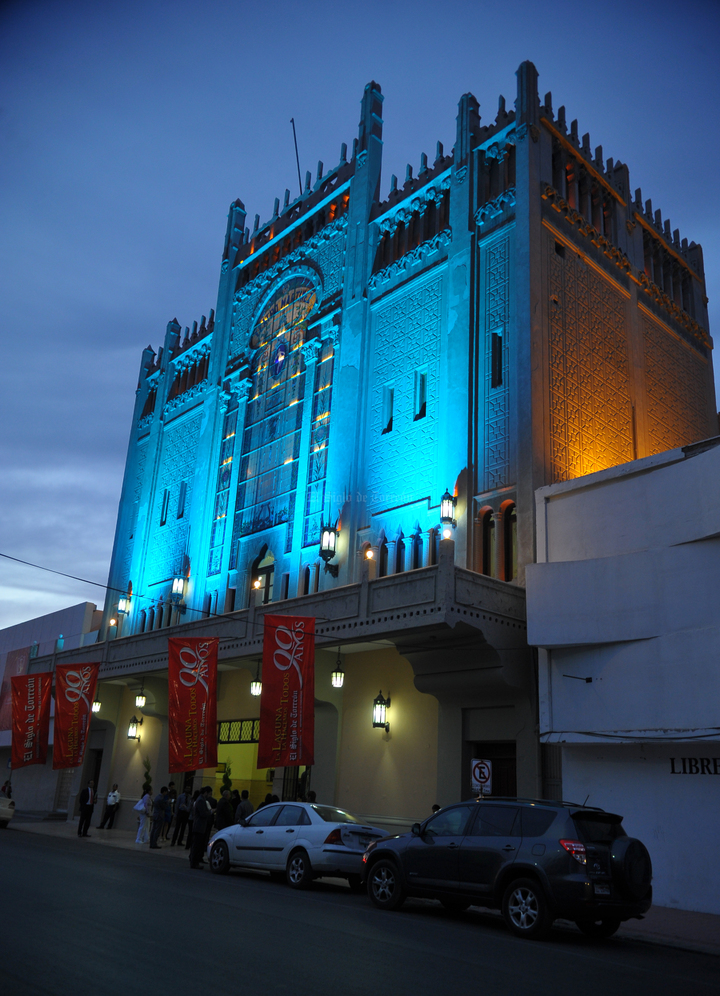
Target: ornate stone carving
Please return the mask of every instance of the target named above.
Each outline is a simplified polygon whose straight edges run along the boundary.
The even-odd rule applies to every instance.
[[[694,350],[647,317],[643,318],[643,332],[648,431],[652,454],[691,443],[707,436],[707,403],[704,385],[707,374],[707,364]]]
[[[253,317],[261,296],[271,284],[287,271],[301,264],[309,265],[321,275],[323,301],[338,293],[342,286],[345,249],[345,230],[347,226],[347,214],[342,217],[327,225],[319,232],[251,281],[236,294],[233,309],[230,360],[247,349]]]
[[[426,496],[434,487],[437,456],[438,355],[442,320],[442,277],[436,274],[432,280],[417,280],[399,297],[379,309],[375,317],[375,353],[371,394],[371,430],[375,457],[368,468],[369,506],[378,509],[400,504]],[[425,417],[415,421],[413,408],[415,370],[427,369],[427,397]],[[392,432],[383,433],[383,390],[388,381],[392,381],[394,391]],[[400,366],[397,361],[399,354],[404,358]]]
[[[474,216],[475,223],[480,226],[501,216],[516,205],[516,189],[512,187],[504,191],[492,200],[487,202],[477,209]]]
[[[176,564],[180,562],[186,547],[192,495],[192,488],[197,446],[202,416],[195,414],[189,419],[184,419],[165,430],[162,446],[161,462],[155,492],[145,577],[145,584],[150,585],[171,576]],[[187,512],[180,520],[176,516],[179,491],[183,480],[186,484],[185,505]],[[165,490],[169,491],[167,518],[165,525],[160,525]]]
[[[206,391],[209,386],[209,380],[206,378],[185,391],[181,394],[167,401],[163,410],[165,415],[169,414],[179,408],[189,403],[197,400]]]
[[[306,364],[317,362],[316,361],[320,354],[322,346],[322,342],[320,338],[314,338],[302,344],[301,348]]]
[[[694,339],[706,350],[712,349],[712,341],[708,333],[699,324],[648,278],[644,271],[637,270],[623,252],[602,235],[563,199],[553,187],[546,185],[541,197],[548,201],[556,211],[566,218],[569,223],[577,227],[580,234],[589,237],[592,243],[604,252],[606,257],[622,270],[657,303]]]
[[[509,323],[509,296],[510,238],[508,234],[484,246],[485,290],[484,359],[485,405],[485,440],[483,490],[493,490],[510,484],[509,452],[510,444],[508,378],[508,351],[511,347]],[[502,336],[502,381],[497,387],[492,387],[492,334],[499,331]]]
[[[557,303],[550,309],[549,347],[551,464],[553,482],[568,480],[633,460],[632,420],[629,387],[629,364],[623,300],[610,283],[575,254],[567,253],[563,258],[554,251],[554,236],[546,232],[546,257],[548,261],[550,293]]]
[[[450,244],[452,237],[451,229],[447,228],[420,244],[386,267],[371,276],[368,282],[369,288],[375,288],[407,270],[417,263],[421,262],[432,253],[441,249]]]

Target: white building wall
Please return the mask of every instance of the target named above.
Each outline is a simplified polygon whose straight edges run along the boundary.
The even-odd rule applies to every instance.
[[[720,529],[720,438],[537,491],[538,562],[527,569],[528,640],[539,649],[539,721],[541,742],[562,745],[562,797],[622,814],[627,832],[646,843],[654,863],[654,900],[657,904],[720,914],[720,873],[708,856],[715,848],[720,817]]]
[[[703,742],[681,743],[565,746],[563,750],[563,796],[570,800],[597,806],[623,816],[623,825],[629,835],[641,839],[648,849],[653,863],[653,901],[656,905],[713,913],[720,912],[718,897],[720,873],[714,856],[720,823],[720,744]],[[691,759],[707,772],[690,773]],[[686,774],[682,773],[682,757],[685,761]],[[711,763],[702,766],[703,757]]]

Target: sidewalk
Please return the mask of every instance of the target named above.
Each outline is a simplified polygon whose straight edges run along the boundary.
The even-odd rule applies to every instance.
[[[653,906],[644,920],[627,920],[619,929],[617,937],[720,956],[720,915],[680,910],[666,907]],[[18,815],[9,823],[8,830],[77,840],[77,847],[91,847],[97,844],[147,853],[149,860],[188,860],[188,853],[185,848],[164,843],[157,854],[150,856],[148,845],[135,844],[135,832],[116,829],[102,831],[93,824],[90,836],[85,839],[77,839],[77,822],[40,821]],[[566,929],[576,930],[575,926],[560,920],[559,925],[566,925]]]

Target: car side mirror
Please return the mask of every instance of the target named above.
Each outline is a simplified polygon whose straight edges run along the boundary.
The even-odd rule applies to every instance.
[[[421,824],[417,822],[412,825],[411,830],[412,834],[416,836],[421,836]]]
[[[242,819],[236,820],[237,824],[243,827],[247,827],[248,825],[247,820],[244,818],[240,818]]]

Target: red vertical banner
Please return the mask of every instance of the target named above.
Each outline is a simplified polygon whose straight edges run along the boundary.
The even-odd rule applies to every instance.
[[[92,712],[92,703],[95,697],[100,663],[86,665],[74,664],[56,666],[54,738],[53,753],[53,769],[78,767],[82,764],[87,743]]]
[[[168,643],[169,722],[169,772],[176,773],[217,766],[217,672],[218,638],[169,638]]]
[[[314,684],[315,618],[307,617],[265,615],[259,740],[257,768],[284,766],[312,765],[314,761]]]
[[[29,647],[17,650],[12,650],[7,653],[2,683],[0,687],[0,730],[11,730],[11,717],[12,713],[11,704],[11,679],[15,676],[23,675],[27,672],[29,660]]]
[[[52,676],[49,671],[30,675],[15,676],[11,678],[12,696],[12,737],[11,768],[15,769],[34,764],[45,764],[48,750]]]

